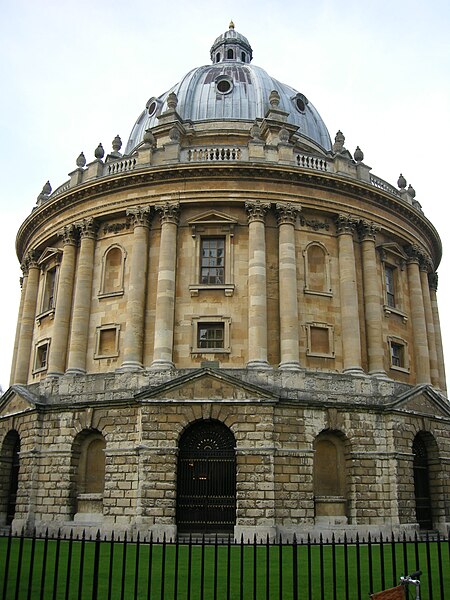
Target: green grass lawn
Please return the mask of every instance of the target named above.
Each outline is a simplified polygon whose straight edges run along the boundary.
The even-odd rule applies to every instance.
[[[183,599],[198,600],[221,599],[294,599],[294,585],[297,578],[298,598],[318,600],[322,597],[354,600],[367,599],[370,590],[369,546],[360,544],[358,557],[357,546],[349,544],[347,548],[348,580],[348,596],[345,591],[345,554],[343,546],[314,546],[298,545],[296,558],[293,546],[243,545],[229,546],[192,546],[190,558],[188,545],[177,546],[170,544],[127,544],[103,542],[99,546],[100,551],[97,574],[99,599]],[[69,553],[69,542],[49,540],[46,552],[44,539],[35,541],[33,570],[29,570],[33,541],[28,539],[23,540],[21,568],[18,568],[21,541],[13,537],[8,572],[5,580],[6,557],[8,538],[0,538],[0,598],[7,600],[93,599],[95,542],[74,542]],[[416,569],[415,547],[413,543],[395,545],[394,554],[391,544],[385,544],[382,562],[379,545],[372,545],[371,555],[373,591],[383,590],[382,570],[385,574],[384,587],[390,587],[398,582],[399,575]],[[429,545],[428,557],[425,543],[418,543],[419,566],[423,571],[421,592],[423,600],[450,599],[450,564],[448,543],[441,543],[442,591],[440,581],[438,544],[432,541]],[[429,589],[431,580],[432,596]],[[267,564],[269,577],[267,582]]]

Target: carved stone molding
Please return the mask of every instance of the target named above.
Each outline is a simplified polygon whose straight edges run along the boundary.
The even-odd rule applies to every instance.
[[[98,224],[94,218],[87,218],[80,221],[75,224],[78,229],[81,238],[90,238],[95,239],[97,234],[98,228]]]
[[[178,226],[180,215],[180,204],[177,200],[176,202],[167,202],[163,204],[155,206],[155,210],[160,213],[161,225],[165,223],[172,223]]]
[[[348,234],[352,235],[356,229],[359,223],[359,219],[349,214],[339,214],[336,220],[336,227],[338,235],[344,234]]]
[[[429,272],[428,275],[429,286],[432,290],[437,291],[438,287],[438,274],[435,272]]]
[[[295,225],[297,217],[301,210],[301,206],[295,206],[290,203],[277,203],[276,206],[277,222],[279,226],[283,224],[290,224]]]
[[[126,212],[126,214],[130,219],[133,228],[140,227],[149,227],[152,215],[152,211],[151,206],[141,206],[129,208]]]
[[[249,201],[245,202],[245,208],[247,212],[248,218],[249,223],[258,221],[264,223],[266,214],[270,207],[270,203],[258,201],[252,202]]]

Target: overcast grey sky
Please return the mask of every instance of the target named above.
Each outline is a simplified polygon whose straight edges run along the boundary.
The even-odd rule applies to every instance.
[[[435,224],[443,240],[444,258],[440,267],[439,296],[442,328],[447,348],[447,373],[450,369],[450,257],[447,228],[449,189],[447,178],[447,146],[450,139],[450,3],[446,0],[396,0],[336,1],[317,0],[313,2],[257,0],[217,2],[173,0],[169,2],[101,0],[69,2],[65,0],[0,0],[0,75],[1,203],[2,309],[0,313],[0,385],[7,390],[19,299],[20,269],[14,252],[15,234],[21,222],[29,214],[44,183],[49,179],[54,189],[67,180],[67,174],[75,168],[75,159],[82,150],[90,161],[99,142],[109,151],[113,137],[119,133],[125,145],[133,124],[150,96],[159,96],[192,68],[209,63],[209,49],[215,38],[227,29],[231,18],[253,46],[253,63],[308,96],[323,118],[332,136],[341,128],[351,153],[359,144],[373,173],[395,185],[401,171],[415,189],[426,216]]]

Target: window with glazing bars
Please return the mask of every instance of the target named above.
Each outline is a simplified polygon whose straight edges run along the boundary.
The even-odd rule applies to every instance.
[[[387,305],[394,308],[396,304],[395,303],[395,282],[394,284],[395,276],[395,272],[394,268],[386,265],[385,268],[385,277],[386,297],[386,301]]]
[[[198,336],[197,345],[198,343],[198,348],[224,348],[224,323],[199,323],[197,332]]]
[[[221,284],[225,283],[225,238],[203,238],[201,242],[201,258],[200,283],[208,285]]]
[[[391,362],[392,366],[400,367],[404,367],[404,346],[397,343],[391,342]]]

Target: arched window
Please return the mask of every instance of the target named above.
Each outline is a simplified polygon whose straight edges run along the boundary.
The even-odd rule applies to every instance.
[[[414,439],[412,447],[412,451],[414,456],[413,463],[414,487],[416,518],[418,524],[421,529],[429,530],[433,529],[433,506],[431,488],[431,480],[433,475],[430,471],[430,460],[426,434],[420,432]]]
[[[234,59],[234,51],[232,49],[228,49],[227,52],[227,59]]]
[[[347,523],[347,494],[345,448],[344,443],[338,433],[326,431],[317,436],[314,446],[315,453],[314,458],[314,485],[315,513],[316,519],[333,523]]]
[[[303,253],[305,265],[305,292],[308,293],[324,295],[331,295],[329,256],[325,247],[321,244],[317,242],[311,242],[305,249]]]
[[[124,278],[125,252],[120,246],[114,245],[106,251],[103,258],[101,287],[99,295],[104,296],[118,295],[123,294]]]
[[[199,420],[190,425],[182,434],[179,443],[177,478],[177,493],[176,516],[178,531],[195,533],[202,532],[223,532],[232,533],[236,520],[236,466],[235,439],[231,430],[218,420]]]
[[[16,503],[19,479],[20,461],[19,455],[20,449],[20,438],[17,431],[11,429],[6,436],[1,447],[0,462],[0,524],[10,525],[14,518],[16,510]]]
[[[220,62],[220,53],[217,53],[216,56],[216,63],[219,62]]]
[[[73,483],[73,495],[75,520],[83,520],[83,514],[103,513],[103,496],[105,481],[105,454],[106,442],[102,434],[95,430],[84,430],[75,437],[73,448],[72,463],[74,480]]]

